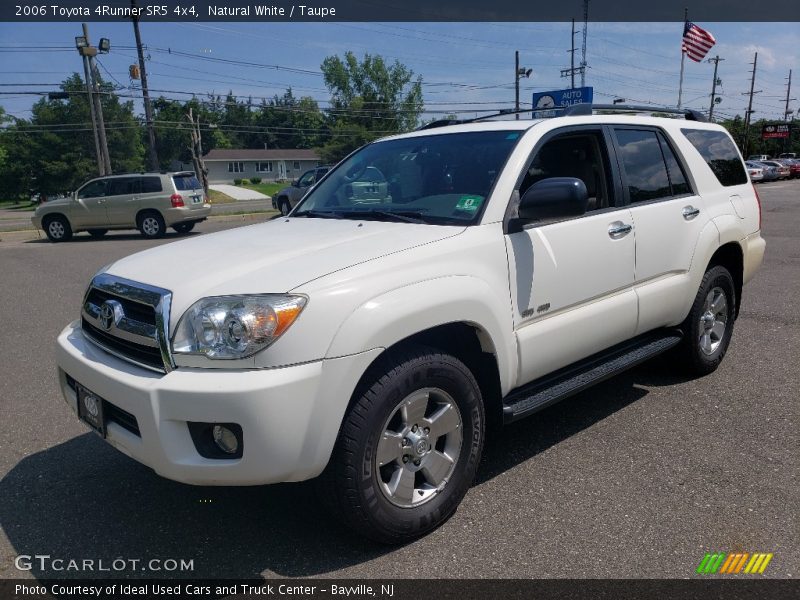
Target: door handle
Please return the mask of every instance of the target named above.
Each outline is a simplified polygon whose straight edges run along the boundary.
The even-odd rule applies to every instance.
[[[693,207],[692,205],[688,205],[682,209],[682,215],[686,221],[691,220],[698,216],[701,211],[697,208]]]
[[[633,227],[631,224],[627,224],[620,221],[615,221],[610,224],[608,230],[609,236],[613,239],[617,239],[621,238],[625,236],[632,231]]]

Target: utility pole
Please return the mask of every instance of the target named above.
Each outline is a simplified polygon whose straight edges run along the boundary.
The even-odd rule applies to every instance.
[[[582,52],[582,58],[580,66],[581,72],[581,87],[585,87],[585,74],[587,66],[586,58],[587,40],[588,19],[589,9],[589,0],[584,0],[584,24],[583,29]]]
[[[191,143],[189,147],[192,157],[195,173],[202,184],[206,195],[208,194],[208,187],[207,174],[203,160],[202,141],[200,126],[200,118],[198,114],[196,121],[193,114],[193,109],[190,107],[186,116],[191,125],[190,134]]]
[[[98,82],[98,74],[95,59],[97,52],[97,48],[92,47],[90,41],[87,24],[83,22],[82,26],[85,39],[88,45],[85,55],[88,59],[94,94],[94,104],[96,116],[100,147],[103,158],[105,173],[107,175],[112,173],[109,154],[102,108],[102,104],[100,98],[100,88]]]
[[[744,138],[742,145],[742,153],[746,158],[749,142],[749,132],[751,116],[753,112],[752,108],[753,94],[762,91],[755,92],[754,87],[757,65],[757,59],[758,53],[755,51],[754,58],[752,73],[748,107],[746,111],[745,120]]]
[[[785,103],[784,119],[787,121],[789,120],[789,114],[791,114],[789,110],[789,103],[791,99],[790,96],[791,88],[792,70],[790,69],[788,78],[787,91]]]
[[[569,76],[571,79],[571,89],[575,89],[575,74],[579,72],[583,74],[584,70],[583,67],[575,67],[575,52],[576,52],[574,40],[576,32],[575,31],[575,21],[573,17],[572,25],[571,50],[567,51],[571,53],[571,65],[569,69],[561,69],[561,77],[565,77]]]
[[[515,116],[516,120],[519,120],[519,81],[521,77],[529,78],[532,72],[532,69],[528,69],[519,66],[519,51],[515,51]]]
[[[103,177],[106,173],[105,168],[105,163],[101,148],[95,110],[93,88],[88,57],[83,51],[86,47],[79,46],[78,50],[81,55],[84,69],[88,105],[91,118],[95,146],[96,158],[98,170],[98,174]],[[84,38],[87,45],[88,39]]]
[[[718,70],[718,63],[723,60],[717,54],[716,58],[708,59],[708,62],[713,62],[715,66],[714,70],[711,96],[711,100],[709,114],[709,121],[713,122],[713,113],[715,104],[716,94],[716,87],[718,84],[717,74]]]
[[[151,171],[159,171],[159,163],[157,153],[152,105],[150,100],[147,81],[146,68],[143,51],[143,47],[139,27],[139,17],[134,15],[132,18],[140,70],[141,83],[146,124],[148,135],[149,146],[148,157],[149,167]],[[136,0],[131,0],[131,8],[136,10]],[[132,13],[136,15],[139,11],[133,10]]]

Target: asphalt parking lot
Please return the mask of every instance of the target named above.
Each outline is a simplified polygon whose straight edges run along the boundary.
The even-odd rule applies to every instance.
[[[800,504],[798,418],[800,388],[800,180],[759,185],[767,250],[765,265],[746,290],[729,353],[718,372],[696,381],[672,374],[668,360],[659,358],[504,430],[487,444],[477,480],[454,517],[438,531],[402,548],[371,545],[328,520],[307,484],[241,488],[198,488],[170,482],[114,450],[79,423],[58,394],[53,356],[54,339],[63,326],[77,317],[82,294],[92,273],[117,258],[179,236],[152,243],[130,233],[113,233],[99,241],[80,234],[72,243],[55,245],[41,240],[0,241],[3,359],[0,363],[0,578],[78,576],[41,567],[22,573],[13,566],[16,555],[46,554],[67,559],[159,558],[194,559],[194,571],[186,573],[149,573],[145,575],[238,578],[296,576],[402,578],[425,577],[609,577],[690,578],[706,551],[774,552],[766,577],[796,577],[800,572]],[[236,225],[229,223],[202,223],[193,236]]]

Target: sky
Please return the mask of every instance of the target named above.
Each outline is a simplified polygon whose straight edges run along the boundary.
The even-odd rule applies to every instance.
[[[144,23],[140,27],[148,59],[147,68],[151,95],[185,100],[210,93],[269,99],[291,87],[296,96],[312,96],[325,108],[330,97],[319,69],[324,57],[352,50],[357,56],[369,53],[400,61],[422,77],[426,120],[454,112],[466,118],[483,111],[514,107],[514,50],[520,50],[520,65],[532,69],[530,78],[520,80],[522,107],[530,106],[532,93],[569,87],[569,79],[560,77],[560,70],[568,67],[571,23]],[[615,98],[625,98],[628,103],[673,106],[677,105],[683,23],[588,23],[586,85],[594,87],[595,103],[609,103]],[[783,119],[789,69],[794,70],[792,97],[800,98],[800,23],[696,23],[712,33],[717,41],[707,58],[719,54],[720,104],[716,105],[715,115],[725,117],[745,114],[754,52],[758,52],[753,119]],[[18,92],[56,90],[57,84],[74,72],[82,72],[82,64],[74,46],[74,37],[82,33],[79,23],[0,23],[0,105],[13,117],[28,118],[36,97]],[[135,42],[131,23],[89,23],[89,33],[95,45],[101,36],[111,39],[111,53],[99,57],[103,76],[115,82],[124,94],[138,94],[137,83],[129,79],[128,66],[136,62]],[[686,58],[682,105],[708,111],[714,65],[707,62],[697,63]],[[576,25],[576,65],[580,60],[581,22]],[[800,107],[795,99],[788,107],[796,112]]]

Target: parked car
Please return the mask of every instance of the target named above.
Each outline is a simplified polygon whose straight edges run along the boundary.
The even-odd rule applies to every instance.
[[[61,242],[70,240],[75,232],[86,231],[93,237],[103,237],[109,230],[138,229],[145,238],[158,238],[163,236],[168,226],[180,233],[189,233],[197,223],[206,219],[211,211],[211,205],[207,202],[203,188],[193,172],[172,172],[168,173],[143,173],[108,176],[90,180],[69,197],[49,201],[40,205],[32,217],[33,225],[44,230],[51,242]]]
[[[796,159],[786,158],[781,159],[775,159],[775,162],[778,162],[786,167],[788,167],[790,172],[789,175],[790,178],[794,178],[800,176],[800,162]]]
[[[282,189],[272,197],[272,202],[273,208],[280,210],[281,214],[286,215],[294,208],[307,191],[317,182],[330,170],[331,166],[320,166],[306,172],[289,186]]]
[[[750,177],[751,181],[756,182],[760,182],[764,180],[764,168],[755,163],[751,161],[747,161],[746,164],[747,170]]]
[[[763,182],[772,181],[778,180],[780,176],[778,168],[758,161],[747,161],[746,164],[749,167],[753,166],[762,169],[763,173]]]
[[[788,179],[791,174],[789,166],[782,163],[776,160],[765,160],[761,163],[773,167],[777,170],[778,178],[781,179]]]
[[[674,355],[660,364],[701,376],[715,371],[726,354],[742,304],[742,288],[754,275],[764,258],[760,203],[735,144],[724,127],[695,120],[612,114],[575,113],[550,119],[470,122],[421,130],[372,142],[351,155],[313,186],[288,217],[164,245],[114,261],[91,278],[78,320],[67,326],[57,339],[58,378],[65,402],[85,424],[125,454],[170,479],[196,485],[255,485],[318,478],[319,495],[352,530],[384,543],[402,543],[431,531],[451,517],[469,488],[480,463],[488,423],[513,423],[669,349]],[[718,377],[721,386],[738,385],[742,374],[731,368]],[[531,500],[528,486],[519,489],[519,503]],[[535,485],[560,485],[558,474]]]
[[[770,159],[769,155],[763,154],[759,154],[757,155],[753,155],[749,156],[747,160],[761,162]]]
[[[797,153],[792,152],[789,152],[785,153],[781,153],[778,158],[785,159],[796,159],[798,158]]]

